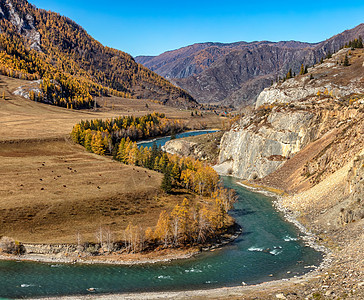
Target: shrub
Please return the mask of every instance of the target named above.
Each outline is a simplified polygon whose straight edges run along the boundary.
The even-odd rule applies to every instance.
[[[2,250],[2,252],[10,254],[15,254],[20,255],[25,254],[26,250],[24,246],[19,242],[9,237],[3,236],[0,241],[0,247]]]

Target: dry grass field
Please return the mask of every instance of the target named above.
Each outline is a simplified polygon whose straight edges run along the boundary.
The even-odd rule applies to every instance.
[[[0,75],[0,140],[7,140],[58,137],[68,136],[75,124],[81,120],[101,118],[103,119],[126,115],[141,116],[150,113],[154,111],[164,113],[170,118],[178,118],[184,120],[189,127],[198,129],[205,125],[209,127],[220,128],[224,119],[217,116],[213,113],[207,113],[203,117],[191,116],[191,112],[157,104],[147,100],[131,99],[126,99],[114,97],[101,97],[96,100],[102,106],[96,110],[70,110],[63,108],[41,103],[37,103],[12,94],[19,86],[25,86],[31,84],[29,82]],[[1,99],[4,91],[6,100]]]
[[[83,241],[96,241],[95,233],[101,227],[114,233],[115,239],[122,238],[121,233],[129,222],[146,227],[155,225],[162,209],[170,210],[184,195],[167,197],[162,194],[159,188],[162,178],[160,173],[115,162],[108,158],[86,152],[81,146],[73,144],[68,138],[73,125],[83,119],[106,118],[122,115],[143,115],[152,111],[164,112],[169,117],[185,119],[191,127],[199,128],[204,124],[210,127],[219,127],[222,121],[214,114],[191,118],[191,112],[164,106],[145,100],[134,100],[115,98],[98,99],[102,107],[96,110],[75,111],[34,102],[11,94],[17,87],[28,84],[26,81],[0,76],[0,96],[5,91],[6,100],[0,99],[0,236],[5,235],[23,242],[34,243],[76,243],[78,232]]]

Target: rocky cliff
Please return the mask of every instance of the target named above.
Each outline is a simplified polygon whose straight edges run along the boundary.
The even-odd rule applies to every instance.
[[[337,299],[347,297],[351,299],[363,299],[364,291],[363,287],[364,265],[363,261],[364,225],[364,55],[363,49],[350,50],[346,49],[314,68],[309,69],[309,73],[270,87],[260,94],[255,111],[246,114],[222,139],[218,170],[251,180],[253,184],[285,191],[285,195],[278,199],[279,206],[291,214],[315,234],[317,242],[329,249],[327,258],[330,263],[314,280],[308,280],[303,287],[292,286],[290,292],[284,291],[282,299],[290,299],[293,294],[293,299]],[[349,56],[349,66],[344,66],[342,62],[345,55]]]
[[[168,141],[162,149],[167,152],[172,154],[176,154],[182,156],[191,156],[197,159],[210,162],[210,163],[215,164],[217,163],[219,150],[221,139],[224,133],[223,131],[219,131],[210,133],[198,136],[194,136],[181,139],[176,139]]]
[[[302,75],[267,89],[259,95],[256,111],[246,115],[228,132],[223,136],[219,159],[220,165],[218,171],[247,179],[256,179],[265,177],[275,171],[285,163],[290,166],[290,161],[302,150],[306,147],[311,148],[307,155],[301,160],[305,162],[300,172],[298,162],[294,163],[302,178],[296,180],[296,186],[291,181],[287,186],[299,188],[306,178],[312,185],[318,182],[325,176],[333,172],[354,157],[363,146],[363,121],[364,103],[363,50],[343,50],[331,59],[316,67],[311,69],[308,75]],[[350,52],[350,66],[342,66],[341,59]],[[317,145],[312,143],[321,139],[322,142]]]
[[[255,106],[258,107],[265,104],[296,102],[311,97],[319,95],[329,95],[335,97],[335,99],[341,99],[353,94],[360,94],[364,93],[364,87],[362,74],[364,69],[363,65],[364,61],[359,57],[362,55],[359,50],[355,51],[346,48],[337,52],[329,59],[325,59],[323,63],[309,69],[307,74],[281,82],[276,83],[262,91],[257,98]],[[343,62],[347,54],[350,64],[349,66],[344,66]]]
[[[249,115],[243,118],[228,132],[223,136],[219,158],[219,161],[225,166],[219,171],[238,177],[248,179],[254,179],[261,178],[271,173],[311,141],[317,135],[319,119],[319,115],[313,112],[302,109],[292,109],[288,107],[279,107],[277,106],[272,109],[262,109],[253,117]]]

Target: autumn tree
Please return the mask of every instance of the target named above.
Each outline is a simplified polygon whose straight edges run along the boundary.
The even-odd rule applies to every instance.
[[[286,79],[289,79],[293,77],[292,74],[292,69],[290,68],[286,75]]]
[[[165,247],[166,246],[167,246],[170,240],[170,232],[171,234],[170,221],[169,216],[166,210],[163,210],[160,214],[154,233],[155,238],[159,239],[159,240],[163,241]]]
[[[305,70],[304,66],[302,63],[301,65],[299,75],[304,75],[305,73],[304,74]]]

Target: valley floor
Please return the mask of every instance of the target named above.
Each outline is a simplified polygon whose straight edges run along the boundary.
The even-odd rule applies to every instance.
[[[166,114],[170,118],[183,119],[189,128],[221,127],[221,118],[212,113],[191,117],[191,112],[158,104],[147,100],[126,99],[114,97],[99,98],[98,103],[102,106],[96,110],[70,110],[41,103],[37,103],[12,94],[17,87],[29,84],[29,82],[0,75],[0,92],[5,94],[5,99],[0,99],[0,187],[0,236],[5,235],[26,243],[57,243],[96,242],[96,233],[100,227],[113,232],[116,238],[132,219],[135,225],[154,226],[162,209],[171,210],[184,195],[179,195],[166,197],[159,189],[163,174],[138,167],[130,166],[115,162],[108,158],[89,153],[82,147],[70,141],[69,136],[73,126],[81,120],[101,118],[109,118],[126,115],[142,116],[155,111]]]
[[[197,128],[203,125],[211,127],[219,127],[221,121],[218,117],[211,115],[201,118],[191,118],[189,111],[183,111],[140,100],[103,99],[105,106],[97,111],[73,111],[34,102],[10,95],[14,88],[25,83],[21,81],[0,76],[0,89],[6,89],[6,100],[0,99],[0,174],[2,179],[0,183],[0,218],[2,222],[0,229],[0,235],[6,234],[21,241],[35,243],[76,242],[78,232],[83,232],[82,239],[95,239],[95,231],[102,225],[116,231],[124,229],[129,220],[137,216],[145,222],[152,222],[161,210],[173,206],[173,202],[157,195],[155,190],[161,181],[161,174],[136,167],[123,165],[90,153],[70,142],[67,137],[73,125],[82,119],[103,118],[121,115],[142,115],[155,110],[177,118],[183,118]],[[284,198],[283,202],[291,211],[302,212],[300,220],[317,235],[320,243],[328,247],[332,252],[332,264],[321,272],[285,281],[273,281],[254,286],[248,286],[196,291],[123,295],[97,296],[97,299],[185,299],[189,298],[200,299],[340,299],[364,299],[363,228],[363,219],[340,227],[331,226],[330,214],[331,208],[335,209],[338,200],[333,195],[340,197],[341,181],[329,176],[316,187],[294,196],[309,200],[304,211],[299,207],[294,207],[295,198]],[[93,295],[82,297],[65,297],[65,299],[89,299]],[[119,213],[115,208],[123,206],[126,213]]]

